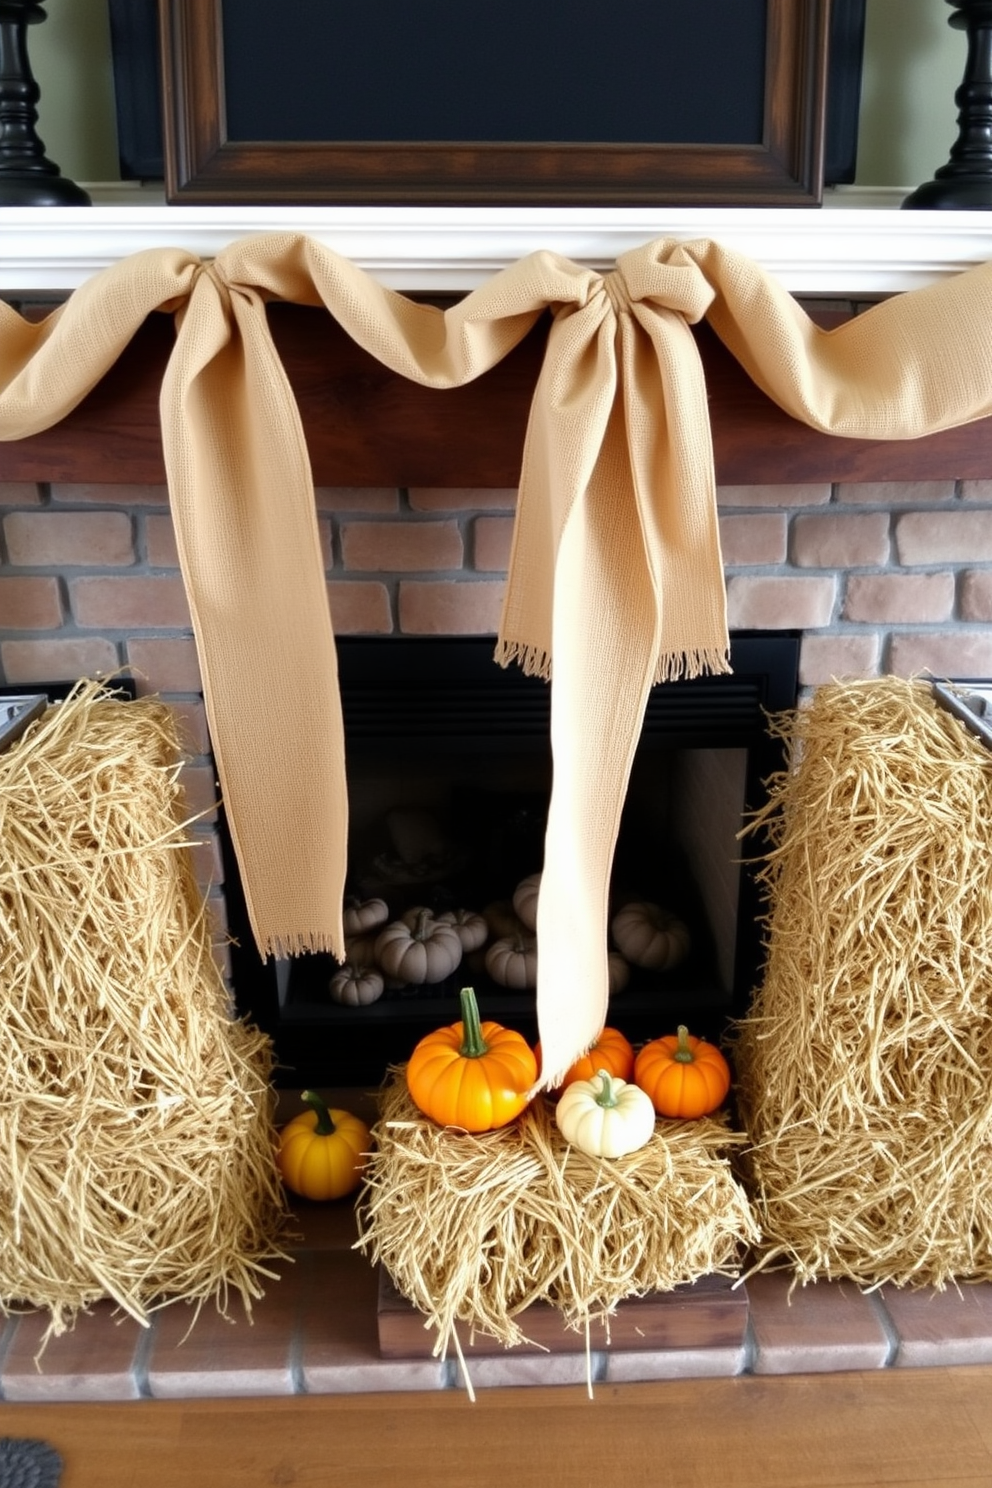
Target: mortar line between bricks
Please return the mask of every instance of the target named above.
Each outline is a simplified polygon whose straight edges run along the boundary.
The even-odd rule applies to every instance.
[[[754,1374],[758,1352],[758,1344],[752,1318],[749,1311],[745,1325],[742,1350],[741,1374]]]
[[[148,1374],[148,1366],[157,1326],[157,1315],[153,1314],[149,1320],[148,1326],[141,1328],[132,1358],[130,1371],[140,1398],[151,1398],[152,1394]]]
[[[288,1358],[288,1366],[291,1385],[293,1395],[305,1395],[309,1393],[306,1381],[303,1365],[303,1328],[301,1318],[297,1310],[289,1345]]]
[[[888,1346],[888,1351],[882,1367],[891,1367],[895,1364],[901,1344],[899,1333],[878,1288],[866,1294],[868,1301],[885,1336]]]
[[[14,1315],[8,1315],[5,1319],[5,1324],[0,1339],[0,1382],[5,1369],[8,1354],[12,1345],[19,1319]],[[5,1393],[0,1383],[0,1400],[6,1399]]]

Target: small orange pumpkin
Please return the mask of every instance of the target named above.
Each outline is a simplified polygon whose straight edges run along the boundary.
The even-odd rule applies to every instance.
[[[588,1081],[604,1070],[613,1078],[629,1083],[632,1079],[635,1063],[635,1051],[626,1036],[617,1029],[605,1027],[587,1053],[575,1062],[566,1073],[561,1083],[561,1090],[580,1080]],[[540,1043],[535,1051],[540,1061]]]
[[[522,1035],[491,1021],[480,1023],[474,989],[467,987],[460,992],[462,1021],[430,1032],[418,1042],[407,1065],[406,1078],[411,1097],[419,1110],[439,1124],[478,1133],[505,1126],[523,1110],[537,1077],[537,1057]]]
[[[367,1162],[371,1139],[368,1126],[359,1118],[344,1110],[329,1107],[316,1092],[304,1091],[300,1097],[307,1108],[283,1127],[279,1137],[277,1164],[285,1186],[295,1193],[312,1200],[328,1200],[345,1196],[358,1187]]]
[[[685,1025],[679,1025],[677,1033],[653,1040],[640,1050],[635,1061],[634,1080],[651,1098],[656,1111],[663,1116],[687,1119],[700,1117],[713,1111],[724,1101],[731,1083],[731,1073],[727,1061],[716,1046],[690,1035]]]

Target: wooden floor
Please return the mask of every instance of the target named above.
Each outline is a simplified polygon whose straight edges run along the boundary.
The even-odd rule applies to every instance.
[[[597,1387],[592,1402],[579,1387],[486,1391],[472,1404],[464,1394],[326,1396],[244,1401],[138,1402],[125,1405],[0,1405],[0,1434],[43,1437],[59,1449],[66,1463],[60,1488],[334,1488],[439,1488],[599,1488],[613,1481],[628,1488],[753,1488],[972,1488],[992,1484],[992,1366],[775,1378],[757,1377]]]

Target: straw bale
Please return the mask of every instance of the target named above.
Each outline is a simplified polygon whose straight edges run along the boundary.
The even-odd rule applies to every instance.
[[[0,759],[0,1310],[38,1307],[50,1311],[50,1332],[59,1332],[97,1298],[108,1297],[141,1322],[167,1299],[226,1306],[233,1291],[250,1311],[285,1220],[285,1202],[274,1164],[270,1045],[262,1034],[234,1018],[212,951],[204,902],[195,880],[185,827],[176,728],[172,711],[157,700],[121,701],[90,682],[53,707]]]
[[[865,683],[832,684],[818,690],[810,706],[777,723],[793,754],[791,767],[774,781],[771,800],[754,824],[767,823],[773,844],[762,871],[769,898],[767,961],[762,986],[737,1032],[738,1101],[750,1143],[744,1154],[747,1180],[763,1235],[762,1264],[789,1264],[801,1281],[844,1276],[866,1287],[992,1279],[992,752],[933,701],[928,684],[891,678]]]
[[[726,1153],[738,1137],[717,1120],[659,1122],[648,1146],[616,1160],[592,1159],[567,1143],[557,1128],[550,1099],[539,1095],[514,1123],[481,1136],[438,1126],[422,1116],[409,1097],[403,1070],[397,1068],[383,1090],[359,1214],[359,1246],[387,1269],[398,1289],[425,1315],[425,1326],[436,1330],[435,1354],[457,1342],[456,1320],[509,1346],[526,1340],[518,1317],[529,1304],[542,1300],[559,1309],[567,1326],[582,1330],[597,1318],[606,1321],[622,1299],[666,1290],[712,1273],[737,1275],[742,1248],[757,1237],[746,1195],[732,1175]]]

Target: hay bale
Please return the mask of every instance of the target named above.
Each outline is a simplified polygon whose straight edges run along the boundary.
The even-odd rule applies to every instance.
[[[927,684],[890,678],[819,688],[810,707],[779,724],[796,765],[777,779],[765,813],[774,846],[762,870],[770,901],[767,967],[762,986],[738,1030],[736,1056],[740,1112],[751,1143],[745,1154],[748,1181],[764,1238],[764,1263],[789,1263],[802,1281],[844,1276],[868,1288],[884,1283],[943,1286],[954,1279],[992,1279],[992,753],[933,701]]]
[[[246,1307],[259,1295],[286,1208],[274,1164],[269,1040],[231,1016],[227,994],[210,949],[208,925],[183,826],[176,729],[171,709],[152,699],[126,703],[84,683],[66,703],[52,707],[0,761],[0,1309],[36,1306],[50,1311],[52,1333],[99,1297],[110,1297],[141,1323],[165,1299],[227,1303],[230,1292],[240,1293]]]
[[[398,1289],[419,1309],[436,1332],[436,1355],[458,1340],[453,1326],[457,1320],[510,1346],[527,1340],[517,1318],[533,1302],[544,1301],[559,1309],[567,1326],[582,1330],[594,1320],[607,1320],[622,1299],[670,1289],[710,1273],[737,1274],[742,1247],[757,1237],[748,1201],[731,1173],[726,1153],[738,1138],[717,1120],[659,1122],[648,1146],[621,1159],[596,1160],[569,1146],[556,1126],[550,1099],[540,1095],[512,1125],[479,1136],[439,1127],[421,1115],[410,1099],[401,1069],[384,1088],[359,1214],[359,1246],[386,1267]]]

